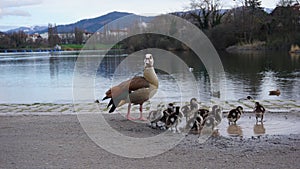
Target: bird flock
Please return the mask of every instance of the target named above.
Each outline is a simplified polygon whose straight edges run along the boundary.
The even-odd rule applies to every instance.
[[[151,128],[170,129],[175,128],[175,132],[179,132],[179,126],[183,121],[183,117],[186,120],[184,130],[199,133],[207,129],[212,131],[222,122],[223,112],[221,107],[217,105],[212,106],[211,109],[200,108],[196,98],[192,98],[189,104],[180,107],[171,102],[167,105],[161,104],[157,105],[156,110],[150,111],[147,119],[143,117],[143,103],[147,101],[154,96],[159,87],[159,83],[154,66],[154,57],[150,54],[146,54],[144,60],[144,67],[143,76],[136,76],[117,85],[112,87],[106,91],[105,96],[102,100],[110,99],[107,108],[110,108],[109,113],[114,112],[119,107],[125,104],[128,104],[128,109],[126,117],[129,120],[137,120],[130,116],[131,105],[140,105],[140,116],[138,120],[149,120]],[[259,102],[255,102],[253,97],[249,96],[239,100],[253,100],[255,103],[253,111],[256,118],[256,123],[260,122],[263,123],[265,109]],[[226,112],[227,116],[228,124],[235,124],[241,117],[244,112],[242,106],[237,106],[236,108]],[[282,93],[278,89],[277,90],[269,91],[269,95],[274,95],[278,96]],[[191,66],[188,71],[194,71]],[[99,103],[99,99],[94,102]],[[218,96],[220,93],[216,93]]]
[[[204,108],[200,108],[200,104],[198,103],[196,98],[192,98],[189,104],[185,105],[180,108],[180,106],[175,106],[175,103],[170,103],[166,106],[162,103],[157,105],[157,109],[150,111],[147,118],[150,122],[149,126],[155,129],[161,129],[168,130],[166,129],[174,130],[177,132],[184,131],[189,133],[200,134],[204,131],[209,131],[213,132],[216,128],[221,122],[223,117],[223,113],[227,113],[226,117],[229,125],[234,124],[239,120],[244,112],[242,106],[238,106],[235,108],[227,112],[223,111],[219,105],[214,105],[209,109]],[[253,110],[256,118],[256,123],[260,122],[263,123],[264,114],[266,110],[259,102],[255,102]],[[185,117],[185,124],[180,130],[178,127],[183,121]],[[250,96],[246,99],[253,99]]]

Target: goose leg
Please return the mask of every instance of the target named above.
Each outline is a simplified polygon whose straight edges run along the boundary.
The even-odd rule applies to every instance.
[[[148,120],[147,119],[143,117],[142,110],[142,104],[140,104],[140,109],[139,107],[140,111],[140,115],[139,120],[144,121]]]
[[[126,117],[128,120],[136,120],[134,118],[130,117],[131,103],[129,103],[128,106],[128,111]]]

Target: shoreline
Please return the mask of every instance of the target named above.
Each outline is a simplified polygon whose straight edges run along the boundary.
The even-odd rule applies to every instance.
[[[92,102],[88,102],[84,103],[22,103],[0,103],[0,116],[4,116],[9,115],[9,116],[18,115],[49,115],[54,114],[52,115],[68,114],[72,115],[72,114],[76,115],[76,113],[92,113],[107,112],[107,103],[105,102],[97,104]],[[300,102],[295,100],[261,100],[260,103],[265,106],[265,107],[269,113],[279,113],[300,112]],[[223,112],[227,112],[238,105],[242,106],[244,108],[244,112],[249,113],[253,112],[253,108],[254,102],[248,100],[238,101],[229,101],[217,102],[212,100],[211,102],[205,103],[200,102],[200,107],[209,109],[212,105],[219,104],[223,108]],[[146,102],[144,105],[144,112],[148,112],[156,108],[157,103],[153,102]],[[128,107],[122,106],[117,110],[126,112]],[[138,112],[138,106],[133,106],[132,110]],[[181,106],[187,103],[173,103]]]
[[[210,138],[203,143],[197,142],[198,135],[188,135],[177,145],[164,153],[151,157],[138,159],[123,157],[113,154],[103,149],[92,141],[83,130],[76,116],[69,115],[53,116],[32,116],[4,116],[0,117],[0,153],[0,168],[143,168],[148,169],[156,167],[163,168],[201,168],[234,168],[238,167],[245,168],[295,168],[299,167],[298,160],[300,157],[300,134],[276,135],[266,135],[259,137],[246,138],[217,136]],[[133,123],[116,114],[107,114],[106,118],[110,125],[123,134],[133,137],[150,137],[161,133],[161,130],[154,130],[142,123]],[[164,144],[164,140],[157,140],[157,143]]]

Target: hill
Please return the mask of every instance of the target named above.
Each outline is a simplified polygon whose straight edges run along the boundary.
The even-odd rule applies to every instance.
[[[115,20],[125,16],[132,15],[132,13],[120,12],[115,11],[105,15],[94,18],[80,20],[80,21],[71,24],[61,25],[57,25],[57,29],[58,33],[60,33],[73,32],[76,27],[82,30],[93,33],[95,32],[106,24],[107,24]],[[37,26],[33,27],[21,27],[7,31],[5,32],[7,33],[11,33],[21,31],[23,31],[29,34],[38,33],[44,33],[48,31],[48,27],[44,26]],[[120,24],[124,27],[127,27],[133,23],[129,20],[128,22]],[[142,17],[142,20],[148,21],[151,17]],[[141,16],[136,16],[139,17]]]
[[[117,12],[115,11],[99,17],[88,19],[81,20],[75,23],[66,25],[58,25],[57,28],[58,32],[61,33],[70,32],[74,31],[75,27],[84,30],[88,32],[95,32],[106,24],[124,16],[131,15],[131,13],[121,12]]]
[[[6,33],[10,33],[22,31],[26,33],[31,34],[44,31],[48,29],[47,28],[46,26],[33,26],[31,27],[21,27],[13,29],[6,31]]]

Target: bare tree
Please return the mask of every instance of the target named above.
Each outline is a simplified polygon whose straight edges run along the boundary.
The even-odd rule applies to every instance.
[[[299,4],[298,0],[279,0],[277,4],[277,6],[279,6],[286,7],[291,6],[297,3]]]
[[[219,0],[191,0],[190,5],[191,12],[191,16],[193,20],[193,23],[200,28],[200,29],[205,30],[212,28],[221,23],[221,20],[225,13],[221,13],[220,8],[221,7],[220,2]]]
[[[55,24],[54,23],[54,27],[52,24],[48,24],[48,43],[50,47],[54,47],[56,45],[60,43],[60,37],[59,39],[57,28]]]
[[[78,44],[82,44],[83,40],[83,35],[84,31],[76,27],[75,28],[74,32],[75,30],[75,43]]]
[[[12,33],[10,37],[11,37],[11,43],[12,47],[18,48],[22,48],[26,47],[26,40],[28,36],[25,32],[21,31],[17,32]]]

